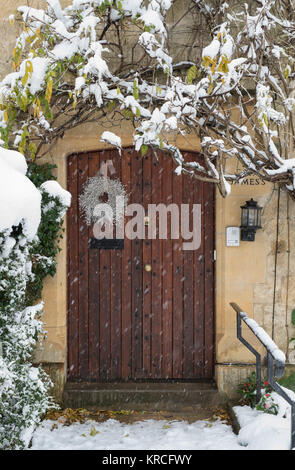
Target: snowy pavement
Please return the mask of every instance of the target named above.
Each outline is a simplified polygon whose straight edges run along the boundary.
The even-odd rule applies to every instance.
[[[69,426],[64,426],[58,422],[46,421],[35,431],[31,449],[36,450],[116,450],[127,450],[131,449],[138,450],[163,450],[167,449],[180,450],[194,449],[198,450],[229,449],[244,449],[237,442],[237,437],[232,431],[231,427],[219,421],[214,422],[200,421],[190,424],[184,421],[165,421],[151,420],[136,422],[132,424],[121,423],[113,418],[101,423],[89,421],[83,424],[75,423]]]
[[[264,413],[245,406],[234,408],[241,427],[240,432],[238,436],[233,433],[231,426],[220,420],[210,422],[206,420],[189,423],[185,421],[149,420],[139,421],[132,424],[121,423],[113,418],[101,423],[90,420],[84,423],[77,422],[67,426],[58,421],[47,420],[42,423],[34,433],[31,450],[180,450],[280,450],[287,450],[289,446],[290,432],[289,419]]]

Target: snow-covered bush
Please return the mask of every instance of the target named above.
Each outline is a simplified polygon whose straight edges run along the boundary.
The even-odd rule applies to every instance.
[[[56,182],[49,182],[48,189],[45,185],[42,191],[38,190],[26,175],[27,169],[26,161],[20,153],[7,150],[0,147],[0,346],[0,449],[20,449],[28,445],[32,431],[46,410],[54,405],[48,393],[52,382],[41,368],[34,367],[30,362],[34,348],[38,339],[44,335],[41,318],[44,303],[40,302],[35,305],[28,305],[27,286],[34,281],[35,274],[32,269],[32,254],[38,243],[36,236],[41,219],[41,206],[42,192],[48,193],[53,201],[60,199],[62,208],[59,212],[59,218],[63,214],[70,201],[70,197],[67,192],[62,190]],[[50,188],[53,183],[54,187]]]

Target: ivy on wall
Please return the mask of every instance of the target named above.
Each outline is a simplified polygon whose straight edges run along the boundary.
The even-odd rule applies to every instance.
[[[42,216],[37,235],[37,240],[32,245],[31,249],[32,271],[34,275],[34,280],[28,283],[27,288],[26,297],[28,305],[41,298],[44,278],[49,275],[54,276],[56,272],[56,256],[60,250],[59,243],[63,236],[64,231],[62,217],[64,213],[64,207],[61,202],[57,197],[54,198],[45,191],[41,189],[42,195]],[[53,173],[57,165],[49,164],[40,165],[33,162],[29,164],[28,176],[36,187],[40,188],[45,181],[56,179]]]

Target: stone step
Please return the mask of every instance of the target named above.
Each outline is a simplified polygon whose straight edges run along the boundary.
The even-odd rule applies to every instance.
[[[165,382],[123,383],[105,383],[67,382],[64,389],[63,398],[63,408],[86,408],[128,410],[134,410],[139,411],[143,410],[184,411],[190,412],[193,408],[218,406],[225,404],[225,397],[219,393],[214,382],[177,382],[169,383]]]

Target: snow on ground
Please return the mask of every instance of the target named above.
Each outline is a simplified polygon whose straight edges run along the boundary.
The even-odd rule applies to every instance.
[[[75,423],[69,426],[64,426],[56,421],[45,420],[34,433],[31,450],[145,450],[239,450],[246,449],[238,444],[237,437],[232,431],[230,426],[221,421],[210,422],[206,421],[200,421],[190,424],[184,421],[149,420],[136,422],[132,424],[125,424],[113,419],[100,423],[89,421],[83,424]]]
[[[238,444],[245,446],[249,450],[290,450],[290,419],[281,417],[280,415],[276,415],[268,414],[246,406],[236,406],[234,410],[241,428],[238,437]]]
[[[268,414],[246,406],[237,406],[233,408],[241,428],[238,436],[234,434],[231,426],[220,420],[214,421],[201,420],[190,424],[186,421],[148,420],[139,421],[131,424],[122,423],[114,419],[110,419],[102,423],[90,420],[82,424],[77,422],[70,425],[65,425],[58,421],[46,420],[38,427],[33,436],[31,450],[288,450],[290,445],[290,413],[287,409],[288,405],[281,400],[281,404],[278,415]]]

